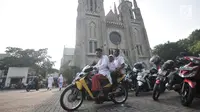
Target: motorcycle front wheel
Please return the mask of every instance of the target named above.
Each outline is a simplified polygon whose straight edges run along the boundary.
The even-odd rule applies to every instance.
[[[82,105],[83,101],[83,95],[82,91],[80,91],[75,85],[71,85],[67,87],[62,93],[60,99],[60,103],[62,108],[67,111],[73,111],[77,109]]]
[[[189,84],[188,83],[184,83],[180,94],[181,94],[181,104],[184,106],[189,106],[192,102],[194,98],[195,90],[195,88],[191,88]]]
[[[160,95],[161,90],[160,92],[161,87],[160,89],[160,84],[155,84],[153,89],[153,93],[152,97],[154,101],[157,101]]]
[[[116,91],[113,91],[111,98],[112,101],[116,104],[121,104],[125,102],[127,100],[128,96],[128,90],[126,89],[127,88],[122,85],[118,85],[115,90]]]
[[[29,86],[27,86],[26,89],[27,92],[31,91],[30,90]]]

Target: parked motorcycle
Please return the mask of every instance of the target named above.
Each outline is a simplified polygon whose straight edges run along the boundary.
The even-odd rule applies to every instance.
[[[157,76],[156,81],[154,85],[152,97],[155,101],[158,100],[159,97],[161,93],[162,93],[166,90],[166,86],[169,82],[169,80],[168,76],[171,72],[173,74],[171,75],[176,75],[175,73],[179,70],[175,69],[175,62],[172,60],[167,60],[159,70],[158,74],[158,78]],[[180,82],[177,83],[180,84]]]
[[[137,82],[137,76],[138,72],[139,72],[143,71],[141,69],[143,68],[139,69],[141,68],[138,68],[138,66],[135,66],[138,64],[134,64],[134,66],[132,70],[129,65],[128,69],[127,67],[126,70],[126,75],[125,80],[127,83],[127,89],[130,90],[135,90]],[[137,63],[140,64],[142,63]]]
[[[184,106],[189,106],[192,102],[195,97],[200,95],[200,73],[199,75],[200,71],[200,59],[199,57],[185,56],[184,59],[189,61],[189,64],[186,65],[180,68],[179,75],[180,77],[184,78],[182,86],[180,96],[181,94],[181,104]]]
[[[89,95],[93,100],[96,99],[93,94],[89,86],[91,85],[91,76],[93,73],[93,67],[92,67],[88,65],[83,68],[81,73],[79,73],[73,81],[62,93],[60,98],[60,102],[61,106],[64,110],[71,111],[78,109],[81,105],[82,105],[85,93],[87,92]],[[117,79],[118,83],[118,84],[114,89],[107,79],[102,84],[104,97],[100,98],[99,96],[97,99],[105,101],[111,101],[115,103],[116,104],[121,104],[125,102],[127,100],[128,96],[128,92],[126,88],[123,83],[125,76],[124,74]],[[122,97],[121,99],[119,98],[118,100],[118,97]],[[78,104],[72,105],[72,104],[76,103]],[[65,99],[65,95],[66,97],[68,99]]]
[[[135,96],[138,96],[139,92],[148,92],[154,89],[153,88],[153,87],[156,80],[158,70],[155,68],[151,68],[150,71],[147,71],[138,73],[137,79],[137,83],[136,87]]]
[[[26,86],[26,91],[28,92],[33,89],[36,89],[37,92],[39,89],[39,84],[34,81],[34,80],[30,81]]]

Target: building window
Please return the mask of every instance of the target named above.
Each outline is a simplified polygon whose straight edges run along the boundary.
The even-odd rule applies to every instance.
[[[92,41],[89,41],[89,52],[92,53],[93,51]]]
[[[143,50],[141,45],[136,45],[136,50],[137,48],[138,55],[143,55]]]
[[[93,11],[93,0],[90,0],[90,11]]]
[[[95,38],[96,36],[96,24],[93,22],[91,22],[89,26],[90,32],[89,31],[90,35],[89,33],[90,37],[91,38]]]
[[[94,41],[94,50],[98,49],[97,48],[97,41]]]
[[[90,40],[89,43],[89,53],[95,53],[96,48],[97,50],[98,44],[96,40],[95,40]]]
[[[143,50],[141,45],[140,44],[140,50],[142,56],[143,54]]]
[[[128,53],[128,52],[127,50],[125,55],[128,56],[129,56]]]
[[[114,49],[109,49],[109,55],[113,55],[114,53]]]

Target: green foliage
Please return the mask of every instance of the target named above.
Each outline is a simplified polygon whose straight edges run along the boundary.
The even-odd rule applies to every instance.
[[[67,62],[66,64],[61,67],[63,76],[66,80],[67,78],[67,83],[71,83],[74,78],[76,74],[76,73],[81,71],[80,68],[79,68],[75,66],[68,66]]]
[[[41,74],[44,78],[47,74],[52,73],[53,73],[59,70],[53,69],[53,67],[55,62],[49,60],[52,58],[47,54],[48,49],[44,48],[46,49],[33,50],[35,49],[26,49],[24,50],[20,48],[12,47],[7,47],[5,52],[11,56],[5,58],[1,60],[0,61],[0,68],[1,70],[5,70],[9,68],[10,67],[30,67],[34,69],[35,69],[37,74]]]
[[[160,44],[154,47],[153,52],[153,54],[157,54],[158,55],[166,61],[166,60],[171,59],[175,59],[177,55],[178,56],[180,52],[186,52],[190,55],[198,55],[196,54],[200,53],[200,30],[196,30],[192,32],[188,37],[189,38],[178,40],[180,41],[174,42],[169,42],[162,44]]]
[[[200,41],[197,41],[197,42],[192,45],[194,46],[189,47],[189,51],[193,53],[194,54],[200,54]]]

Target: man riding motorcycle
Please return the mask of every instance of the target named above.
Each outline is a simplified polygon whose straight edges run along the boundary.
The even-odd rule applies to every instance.
[[[120,50],[119,49],[115,49],[114,52],[114,62],[116,66],[116,70],[121,74],[125,74],[125,68],[124,70],[125,66],[125,62],[124,58],[120,55]]]
[[[111,74],[113,85],[116,85],[117,84],[117,80],[115,79],[117,79],[117,75],[115,74],[117,74],[116,70],[116,66],[114,62],[114,56],[113,55],[109,55],[109,65],[108,66],[111,73]]]
[[[108,66],[109,60],[108,56],[104,55],[103,55],[102,51],[103,53],[102,49],[98,48],[96,50],[96,54],[99,59],[99,61],[97,63],[93,68],[97,70],[99,72],[93,76],[92,79],[92,91],[93,91],[95,96],[93,97],[97,97],[100,92],[102,92],[102,89],[100,81],[100,80],[104,79],[102,80],[108,79],[111,84],[112,84],[112,80],[110,74],[110,72]],[[98,103],[97,100],[96,103]]]

